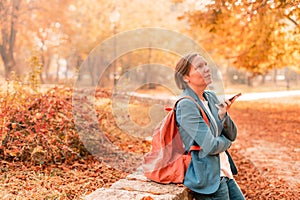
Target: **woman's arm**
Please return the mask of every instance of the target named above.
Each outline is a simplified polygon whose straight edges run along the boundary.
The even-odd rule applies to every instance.
[[[183,99],[177,104],[176,117],[179,128],[179,131],[185,146],[189,146],[196,142],[201,148],[200,154],[204,154],[201,156],[204,156],[208,154],[213,155],[223,152],[228,149],[231,145],[231,141],[222,135],[215,137],[203,119],[197,107],[194,102],[188,99]]]
[[[236,139],[237,135],[237,130],[236,126],[233,121],[227,113],[227,116],[224,118],[223,123],[223,127],[222,132],[221,134],[223,135],[231,141],[234,141]]]
[[[218,113],[219,117],[218,119],[222,125],[223,128],[222,129],[221,135],[223,135],[228,139],[231,141],[233,141],[236,139],[237,135],[237,130],[236,126],[231,118],[227,112],[230,106],[228,108],[227,105],[223,103],[224,105],[220,107],[218,106],[220,103],[215,93],[211,92],[206,92],[206,93],[211,101],[212,101],[212,105],[216,105],[217,110],[218,108]],[[216,108],[211,108],[214,109]]]

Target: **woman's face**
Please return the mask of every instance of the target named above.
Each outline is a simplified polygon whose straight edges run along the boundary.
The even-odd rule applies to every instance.
[[[208,66],[206,61],[200,56],[196,56],[192,61],[190,70],[189,74],[184,78],[187,79],[188,84],[192,87],[204,87],[206,88],[212,81],[210,70]]]

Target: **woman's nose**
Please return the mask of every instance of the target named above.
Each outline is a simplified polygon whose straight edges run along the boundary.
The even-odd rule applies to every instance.
[[[209,66],[206,65],[205,68],[205,72],[210,72],[210,70]]]

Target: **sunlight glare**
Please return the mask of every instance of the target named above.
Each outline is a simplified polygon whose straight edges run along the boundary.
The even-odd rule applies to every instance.
[[[75,11],[77,10],[75,5],[71,4],[69,7],[69,10],[74,12]]]
[[[236,1],[234,4],[237,6],[242,5],[242,1],[240,0]]]
[[[56,28],[60,28],[61,26],[62,25],[58,22],[56,22],[55,25]]]

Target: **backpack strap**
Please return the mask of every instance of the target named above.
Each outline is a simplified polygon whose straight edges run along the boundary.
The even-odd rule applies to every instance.
[[[179,101],[186,98],[192,100],[197,106],[200,111],[201,114],[205,122],[208,126],[209,128],[210,126],[210,124],[208,118],[206,114],[202,108],[197,102],[195,99],[189,96],[184,96],[177,100],[174,106],[174,110],[176,110],[176,106]]]
[[[174,106],[174,110],[176,110],[176,106],[179,101],[186,98],[192,100],[197,106],[200,111],[201,114],[205,122],[208,126],[209,128],[210,126],[210,124],[208,118],[206,114],[202,108],[197,102],[195,99],[189,96],[184,96],[177,100]],[[201,147],[197,145],[192,145],[189,149],[188,153],[190,156],[191,152],[192,151],[200,151],[201,149]]]
[[[197,145],[192,145],[189,150],[188,154],[190,154],[191,151],[200,151],[201,149],[201,147]]]

